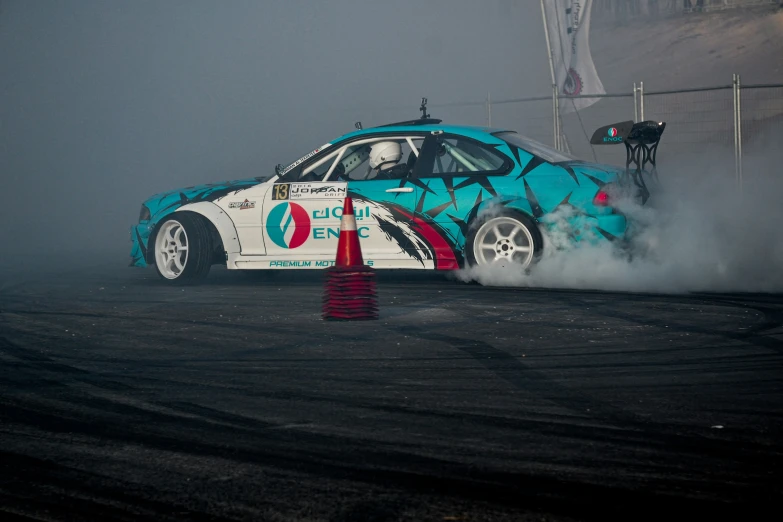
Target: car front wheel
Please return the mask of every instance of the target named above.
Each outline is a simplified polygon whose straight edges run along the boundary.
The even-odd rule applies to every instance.
[[[194,284],[202,281],[208,273],[211,265],[213,250],[211,246],[211,238],[207,226],[202,217],[185,213],[177,213],[162,222],[157,230],[154,242],[154,254],[156,270],[162,279],[173,284]]]
[[[529,268],[541,254],[543,246],[543,240],[538,228],[530,218],[521,213],[509,210],[505,210],[499,214],[481,220],[469,235],[466,250],[468,261],[471,266],[517,266],[524,269]]]

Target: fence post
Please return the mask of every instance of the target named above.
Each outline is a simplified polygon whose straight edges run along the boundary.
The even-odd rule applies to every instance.
[[[743,166],[742,143],[742,121],[741,98],[741,79],[740,74],[736,74],[736,87],[737,109],[737,129],[738,137],[737,141],[738,151],[738,178],[740,193],[742,193],[743,183]]]
[[[559,94],[556,93],[555,99],[556,105],[556,112],[557,134],[557,150],[563,151],[563,138],[562,123],[559,102]]]
[[[636,82],[634,82],[633,87],[634,109],[634,122],[638,122],[639,121],[638,108],[637,91],[637,87]]]
[[[735,182],[739,185],[739,147],[738,149],[739,141],[739,129],[738,106],[738,76],[735,72],[732,76],[733,111],[734,142],[735,170]]]
[[[553,128],[554,138],[553,143],[556,150],[560,150],[559,135],[560,137],[559,120],[559,108],[558,91],[557,84],[552,84],[553,106]]]
[[[487,126],[490,127],[492,126],[491,107],[491,97],[489,91],[487,94],[486,109],[487,107]]]
[[[645,121],[644,100],[644,89],[643,82],[640,82],[640,90],[639,94],[640,102],[640,115],[641,121]]]
[[[736,85],[736,73],[733,73],[732,78],[733,115],[734,152],[735,160],[735,183],[738,179],[738,172],[737,137],[737,108]]]

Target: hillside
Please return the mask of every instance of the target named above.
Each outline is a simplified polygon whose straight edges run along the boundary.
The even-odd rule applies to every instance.
[[[634,82],[644,81],[646,90],[658,90],[731,84],[731,73],[741,73],[744,83],[783,83],[783,9],[767,7],[739,9],[701,13],[676,14],[658,17],[641,17],[621,25],[607,17],[595,16],[591,30],[591,45],[593,58],[601,78],[608,92],[628,91]]]
[[[743,85],[783,83],[783,8],[759,7],[700,13],[682,13],[656,17],[644,16],[619,24],[609,16],[594,16],[591,37],[592,56],[607,93],[632,93],[633,82],[645,82],[645,118],[666,121],[668,126],[665,135],[667,157],[708,147],[732,148],[733,144],[733,98],[731,89],[657,96],[648,94],[655,91],[731,85],[733,72],[741,75]],[[634,118],[633,97],[606,98],[576,115],[563,113],[563,126],[572,152],[578,156],[616,163],[624,163],[625,151],[616,147],[588,147],[588,137],[598,126]],[[742,96],[743,142],[750,145],[780,124],[783,113],[783,88],[744,90]]]

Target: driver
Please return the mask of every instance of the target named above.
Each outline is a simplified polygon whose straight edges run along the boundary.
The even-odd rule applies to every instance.
[[[372,179],[378,177],[386,178],[401,177],[397,173],[397,169],[392,170],[398,163],[402,156],[402,152],[400,144],[394,141],[382,141],[372,145],[369,156],[369,165],[371,169],[367,179]]]

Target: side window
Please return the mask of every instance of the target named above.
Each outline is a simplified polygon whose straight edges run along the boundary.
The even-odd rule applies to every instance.
[[[367,143],[363,143],[347,147],[342,157],[336,166],[332,176],[333,180],[353,181],[365,179],[369,168],[368,163],[371,144]]]
[[[402,179],[410,175],[417,158],[418,152],[423,141],[423,137],[413,137],[409,139],[413,145],[413,149],[406,138],[377,138],[370,141],[365,141],[346,147],[344,152],[339,158],[329,178],[330,181],[363,181],[393,179]]]
[[[422,153],[422,164],[417,171],[417,177],[426,177],[450,175],[467,176],[474,174],[488,175],[505,173],[508,167],[506,159],[491,148],[471,139],[453,135],[438,135],[429,137]]]

